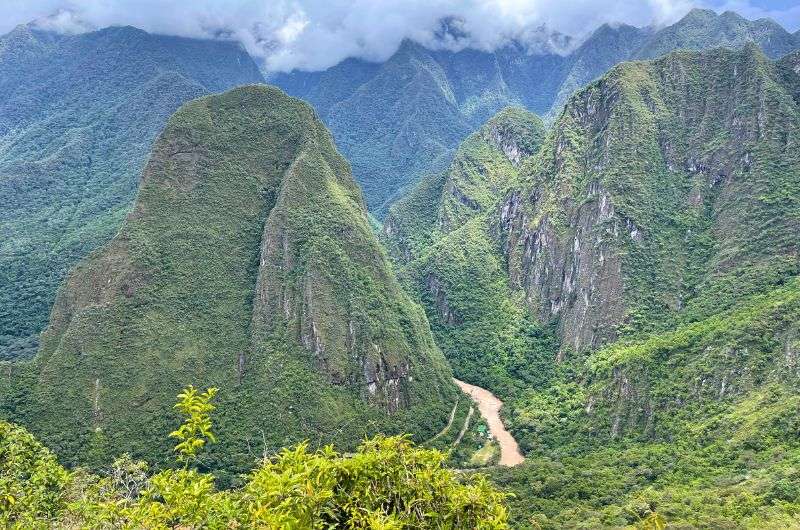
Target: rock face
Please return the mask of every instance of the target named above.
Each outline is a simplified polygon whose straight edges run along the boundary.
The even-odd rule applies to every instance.
[[[772,63],[753,45],[739,52],[721,50],[699,54],[676,53],[654,62],[623,65],[573,98],[530,171],[531,186],[510,194],[500,209],[497,227],[507,253],[511,283],[525,291],[527,300],[543,319],[557,318],[564,350],[593,349],[619,336],[619,327],[646,329],[641,320],[658,323],[693,303],[693,296],[718,284],[722,277],[782,263],[784,273],[796,268],[797,244],[789,235],[798,229],[794,200],[772,202],[765,195],[790,197],[798,184],[797,157],[789,150],[797,133],[797,106],[784,79],[791,56],[782,63]],[[764,231],[765,223],[775,227]]]
[[[614,327],[624,315],[620,251],[613,246],[622,231],[609,196],[599,183],[595,182],[589,186],[586,203],[578,205],[569,202],[563,213],[571,227],[569,231],[562,231],[555,220],[543,215],[533,230],[528,227],[528,218],[518,210],[518,195],[513,195],[503,204],[501,221],[509,234],[507,243],[511,285],[525,292],[527,301],[543,321],[557,320],[563,345],[576,350],[595,347],[614,337]],[[542,198],[534,195],[529,198],[533,209],[543,208]],[[563,359],[564,351],[563,346],[557,359]]]
[[[571,110],[571,122],[591,124],[576,158],[588,161],[573,174],[599,169],[596,174],[610,193],[618,235],[610,240],[621,258],[622,297],[612,290],[600,291],[595,303],[599,305],[611,295],[620,311],[609,338],[625,337],[590,357],[594,382],[590,394],[596,408],[589,419],[600,432],[614,436],[637,433],[672,436],[680,424],[671,415],[708,414],[704,404],[759,399],[767,385],[796,389],[797,376],[788,347],[800,309],[798,234],[800,230],[800,156],[794,144],[800,133],[800,109],[797,96],[800,80],[794,72],[797,53],[776,62],[769,61],[754,45],[737,52],[719,50],[699,54],[675,53],[646,65],[619,68],[574,99]],[[646,153],[649,160],[637,170],[638,164],[617,165],[626,152]],[[553,141],[552,169],[570,153],[558,157],[558,140]],[[564,339],[579,338],[581,334],[565,332]],[[558,169],[550,175],[565,175],[567,171]],[[592,327],[604,324],[595,318]]]
[[[157,460],[170,454],[165,436],[176,419],[166,413],[180,388],[188,384],[220,387],[219,446],[212,450],[212,465],[230,470],[246,464],[251,443],[280,445],[305,438],[347,444],[374,430],[411,432],[423,437],[442,427],[456,392],[447,365],[434,344],[424,316],[399,287],[368,224],[362,198],[345,161],[335,150],[330,135],[308,106],[272,87],[249,86],[186,103],[171,119],[158,140],[143,174],[136,204],[115,239],[79,266],[62,287],[32,370],[38,374],[26,404],[3,403],[3,410],[29,426],[69,461],[93,463],[107,457],[108,447]],[[24,384],[14,367],[8,387]]]

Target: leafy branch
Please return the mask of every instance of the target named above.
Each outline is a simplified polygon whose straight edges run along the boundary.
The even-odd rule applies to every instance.
[[[207,442],[216,442],[216,437],[212,430],[212,423],[210,415],[216,407],[211,402],[217,393],[219,389],[212,387],[201,393],[191,384],[182,393],[178,394],[178,401],[174,407],[180,411],[186,418],[181,426],[176,430],[170,433],[169,437],[178,439],[179,443],[175,446],[174,450],[178,455],[178,460],[182,462],[187,466],[196,459],[198,454],[205,446]]]

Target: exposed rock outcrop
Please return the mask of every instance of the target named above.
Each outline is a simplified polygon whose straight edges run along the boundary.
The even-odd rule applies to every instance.
[[[621,65],[572,99],[534,164],[529,165],[529,185],[509,194],[499,209],[494,230],[507,255],[511,284],[525,290],[527,301],[544,320],[557,320],[562,340],[561,359],[567,350],[594,349],[618,337],[620,327],[638,328],[640,320],[658,321],[683,309],[697,290],[719,281],[719,277],[778,257],[797,262],[797,241],[790,242],[786,235],[800,228],[789,212],[793,205],[764,204],[763,195],[797,186],[797,158],[786,151],[797,136],[796,104],[786,97],[793,85],[784,83],[781,73],[785,63],[771,63],[753,44],[740,51],[717,50],[705,53],[675,53],[653,62]]]

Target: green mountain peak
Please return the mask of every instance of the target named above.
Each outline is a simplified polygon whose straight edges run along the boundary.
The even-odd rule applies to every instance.
[[[213,466],[233,470],[247,467],[249,443],[281,445],[311,437],[317,443],[353,444],[370,431],[410,431],[423,440],[441,428],[456,396],[449,369],[431,337],[423,312],[400,289],[368,223],[360,192],[329,134],[309,106],[271,87],[250,85],[183,105],[172,117],[154,145],[134,206],[115,239],[79,265],[61,288],[38,354],[31,365],[16,366],[5,374],[6,407],[15,390],[29,384],[25,374],[36,374],[26,405],[14,407],[19,419],[71,461],[92,464],[120,450],[162,461],[169,453],[165,437],[173,418],[163,415],[176,392],[189,383],[221,388],[220,437],[229,443],[212,451]]]

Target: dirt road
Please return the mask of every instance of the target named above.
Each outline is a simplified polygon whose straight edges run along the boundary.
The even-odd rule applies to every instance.
[[[505,466],[513,467],[523,462],[524,458],[519,449],[517,442],[505,428],[498,413],[504,403],[488,390],[454,379],[455,383],[460,387],[463,392],[471,396],[476,403],[481,414],[487,422],[491,434],[498,443],[501,453],[499,464]]]

